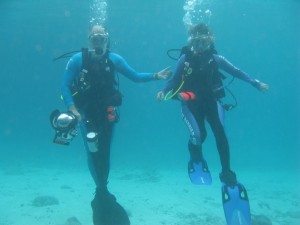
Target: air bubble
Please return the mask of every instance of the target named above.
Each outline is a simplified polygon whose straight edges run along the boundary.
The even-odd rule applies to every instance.
[[[186,0],[184,5],[183,8],[185,12],[185,14],[183,17],[183,22],[186,28],[190,28],[189,27],[201,22],[209,24],[210,23],[210,19],[212,15],[212,14],[211,10],[207,8],[211,2],[211,0]]]
[[[105,25],[106,20],[107,22],[107,8],[108,6],[106,0],[93,0],[93,1],[90,8],[91,11],[90,16],[90,25],[92,26],[97,24],[98,25],[106,26]]]

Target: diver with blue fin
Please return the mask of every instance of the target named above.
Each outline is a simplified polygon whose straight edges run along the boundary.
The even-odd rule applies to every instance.
[[[269,89],[268,85],[253,78],[246,73],[232,65],[229,61],[222,56],[218,55],[214,47],[214,35],[206,24],[200,23],[191,27],[189,31],[188,45],[181,49],[180,57],[177,62],[176,70],[173,77],[162,90],[157,93],[157,99],[160,101],[174,99],[181,101],[182,113],[182,118],[190,133],[188,148],[190,154],[190,158],[188,164],[188,174],[192,183],[196,185],[210,185],[212,180],[208,164],[203,155],[202,145],[207,136],[205,122],[208,122],[214,135],[221,163],[222,169],[220,175],[220,179],[223,184],[222,189],[222,196],[225,215],[228,225],[250,225],[251,223],[249,202],[247,192],[244,186],[237,181],[236,174],[231,170],[229,145],[224,128],[224,116],[225,112],[230,110],[237,106],[237,102],[235,96],[227,89],[235,77],[247,82],[260,91],[265,91]],[[236,102],[233,104],[227,104],[223,103],[226,89]],[[232,79],[225,84],[223,84],[225,77],[220,70],[232,75]],[[172,49],[167,52],[170,57],[169,52],[177,49]]]
[[[171,75],[171,70],[166,68],[156,73],[141,73],[136,71],[128,65],[124,58],[117,54],[109,51],[109,35],[105,28],[99,25],[93,25],[90,30],[88,38],[89,42],[89,48],[84,48],[79,52],[73,55],[68,62],[64,74],[62,84],[62,98],[67,108],[67,112],[60,112],[56,109],[50,116],[50,121],[55,131],[54,143],[68,145],[77,134],[77,129],[79,129],[82,136],[87,154],[90,172],[96,185],[96,189],[94,198],[91,203],[93,214],[93,225],[130,225],[130,221],[126,211],[117,201],[116,197],[107,189],[110,166],[110,158],[111,144],[114,126],[119,120],[119,108],[122,103],[122,95],[119,90],[118,77],[118,72],[134,82],[147,82],[159,80],[167,80]],[[65,58],[68,53],[57,58]]]

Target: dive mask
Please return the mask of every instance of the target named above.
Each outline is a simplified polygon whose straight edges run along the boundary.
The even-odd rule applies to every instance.
[[[108,42],[108,34],[106,33],[94,33],[90,35],[89,36],[89,40],[91,47],[96,48],[101,47],[107,44]]]
[[[189,39],[189,43],[193,52],[197,52],[197,53],[205,51],[209,49],[212,43],[212,37],[208,35],[199,35],[195,36],[191,36]]]

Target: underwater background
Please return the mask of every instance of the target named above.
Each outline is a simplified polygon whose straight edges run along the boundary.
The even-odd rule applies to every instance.
[[[230,87],[238,101],[238,107],[226,114],[226,128],[231,150],[232,167],[239,175],[239,170],[269,172],[286,170],[299,186],[300,140],[300,88],[300,42],[300,0],[294,0],[213,0],[205,2],[205,7],[211,11],[209,23],[216,37],[216,48],[219,54],[224,56],[236,66],[270,86],[269,92],[261,93],[247,83],[236,79]],[[87,169],[85,152],[80,135],[68,147],[52,144],[54,132],[49,123],[49,115],[55,109],[66,110],[60,98],[60,84],[67,60],[51,61],[54,57],[86,46],[91,10],[91,1],[51,0],[0,0],[0,25],[1,31],[0,46],[1,52],[0,91],[1,101],[0,116],[1,120],[0,135],[0,168],[15,166],[28,166],[58,168],[78,168]],[[120,122],[116,125],[112,148],[111,166],[116,169],[130,168],[161,169],[185,169],[188,158],[187,144],[189,136],[188,131],[181,119],[179,101],[156,102],[156,93],[164,86],[165,82],[134,83],[120,75],[120,89],[124,96]],[[167,57],[166,50],[174,48],[180,48],[186,44],[187,34],[183,19],[185,13],[183,0],[153,0],[149,1],[131,0],[107,0],[107,25],[111,40],[111,50],[123,56],[132,67],[139,71],[148,72],[156,72],[169,65],[175,70],[176,62]],[[221,169],[213,135],[208,127],[209,134],[203,150],[212,172],[217,174]],[[227,102],[233,102],[232,98],[228,95]],[[247,177],[242,177],[245,184]]]

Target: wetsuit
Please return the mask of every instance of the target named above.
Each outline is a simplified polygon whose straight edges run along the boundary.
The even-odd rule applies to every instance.
[[[72,86],[75,80],[78,80],[82,69],[83,59],[83,53],[79,53],[73,56],[69,61],[66,67],[63,79],[62,88],[62,96],[67,107],[74,104],[79,110],[83,118],[80,127],[86,150],[87,150],[89,168],[93,178],[98,188],[106,188],[109,172],[110,152],[110,148],[114,124],[107,119],[107,106],[110,104],[105,102],[109,94],[114,93],[115,88],[115,77],[117,72],[136,82],[145,82],[154,80],[153,73],[139,73],[129,66],[125,60],[120,55],[109,52],[106,57],[109,64],[107,68],[101,68],[101,62],[90,60],[90,64],[99,66],[98,72],[100,77],[102,73],[106,73],[106,78],[102,82],[90,82],[93,90],[95,91],[95,95],[91,95],[82,100],[85,102],[80,106],[77,105],[72,94]],[[90,151],[87,142],[86,133],[91,129],[98,133],[98,142],[97,151],[93,152]],[[109,73],[104,71],[109,70]]]
[[[214,82],[213,77],[218,75],[220,69],[230,74],[251,84],[255,87],[258,87],[259,83],[258,81],[252,78],[247,74],[234,66],[222,56],[213,53],[207,54],[204,58],[193,56],[191,52],[188,54],[183,54],[178,61],[176,70],[174,76],[167,84],[163,91],[167,93],[171,90],[176,91],[182,82],[187,70],[193,71],[189,77],[184,78],[185,80],[181,90],[186,91],[191,91],[196,95],[195,100],[187,101],[182,101],[182,117],[190,132],[190,137],[188,145],[192,161],[198,162],[203,160],[202,151],[202,144],[206,138],[205,119],[209,123],[216,140],[217,147],[219,154],[222,167],[222,171],[230,171],[230,161],[228,140],[227,139],[224,128],[224,109],[219,101],[222,96],[216,96],[213,91]]]

